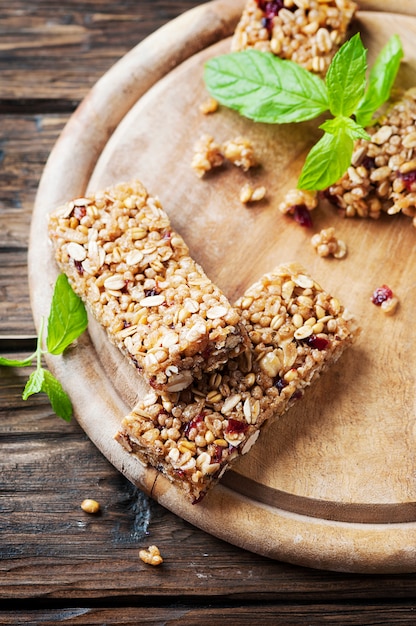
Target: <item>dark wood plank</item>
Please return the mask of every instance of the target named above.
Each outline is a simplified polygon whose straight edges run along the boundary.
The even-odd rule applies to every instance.
[[[71,2],[14,0],[11,4],[3,3],[0,9],[0,71],[2,78],[2,88],[0,96],[0,112],[8,112],[25,103],[38,111],[46,110],[48,101],[60,102],[61,110],[65,101],[70,108],[82,98],[86,92],[114,62],[154,30],[183,12],[202,3],[197,1],[166,1],[138,2],[134,0],[122,0],[118,2],[85,2],[78,0]]]
[[[236,607],[207,605],[199,607],[190,606],[150,607],[93,608],[77,607],[58,609],[46,611],[20,611],[0,612],[1,624],[15,624],[17,619],[22,623],[41,623],[45,625],[54,625],[62,622],[74,626],[78,624],[96,626],[107,624],[116,624],[152,626],[159,626],[163,624],[186,626],[199,626],[210,623],[217,623],[228,626],[236,625],[243,626],[252,626],[255,622],[263,626],[281,624],[286,626],[328,624],[365,626],[376,626],[380,624],[389,624],[389,626],[405,626],[409,624],[409,616],[415,606],[409,604],[401,606],[388,603],[377,605],[351,607],[350,605],[342,605],[336,608],[331,605],[318,605],[314,607],[298,605],[267,605],[255,603]]]

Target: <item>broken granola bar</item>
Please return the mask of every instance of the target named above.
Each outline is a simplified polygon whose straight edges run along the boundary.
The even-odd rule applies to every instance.
[[[274,272],[265,275],[249,289],[236,303],[236,308],[243,321],[251,341],[250,349],[227,362],[221,370],[214,373],[206,373],[188,389],[174,394],[159,395],[153,392],[140,400],[128,416],[124,418],[116,439],[131,453],[135,454],[142,462],[154,466],[180,488],[192,502],[198,502],[239,456],[246,453],[258,438],[262,424],[269,419],[283,414],[325,368],[334,363],[358,333],[357,325],[338,300],[326,292],[297,264],[279,266]]]
[[[349,25],[357,9],[357,5],[349,0],[247,0],[243,13],[235,31],[232,41],[232,50],[236,51],[252,48],[273,53],[277,56],[294,61],[311,71],[321,75],[325,74],[335,53],[345,40]]]
[[[370,140],[359,139],[355,143],[351,165],[340,181],[329,187],[324,194],[339,210],[341,214],[347,217],[368,217],[376,219],[384,212],[390,215],[401,213],[413,218],[413,223],[416,227],[416,88],[412,88],[373,126],[366,130],[372,136]]]

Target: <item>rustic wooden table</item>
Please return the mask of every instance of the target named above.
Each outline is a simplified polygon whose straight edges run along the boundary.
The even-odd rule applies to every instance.
[[[37,395],[24,402],[20,396],[31,368],[0,368],[1,457],[0,488],[0,623],[141,624],[205,624],[215,620],[225,624],[316,624],[320,622],[343,624],[411,624],[414,617],[416,574],[368,576],[312,570],[269,560],[225,543],[191,526],[139,492],[97,450],[74,420],[69,425],[55,417],[45,396]],[[1,354],[21,358],[32,351],[31,338],[35,332],[30,306],[26,264],[30,221],[35,194],[48,154],[75,108],[100,76],[131,48],[164,23],[202,2],[187,0],[143,2],[139,0],[102,1],[0,0],[0,268],[0,336],[25,335],[30,339],[1,344]],[[153,568],[140,561],[138,551],[153,542],[158,545],[165,560],[161,567]],[[86,496],[99,500],[103,511],[98,517],[88,516],[79,506]]]

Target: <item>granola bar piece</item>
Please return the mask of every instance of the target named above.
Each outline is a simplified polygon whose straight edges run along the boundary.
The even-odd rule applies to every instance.
[[[234,460],[248,451],[258,438],[262,424],[269,419],[283,414],[321,372],[325,368],[336,361],[346,347],[350,345],[358,333],[356,324],[337,299],[326,292],[297,264],[279,266],[274,272],[265,275],[245,292],[235,305],[245,325],[251,341],[251,347],[244,353],[228,361],[220,371],[204,375],[189,388],[178,393],[159,396],[153,392],[144,397],[124,419],[116,438],[129,452],[134,454],[142,461],[155,467],[186,493],[191,501],[198,502],[219,479]]]
[[[250,48],[271,52],[282,58],[293,60],[309,70],[321,75],[325,74],[335,53],[346,38],[348,27],[357,9],[357,5],[349,0],[247,0],[243,13],[235,31],[232,41],[232,50],[237,51]]]
[[[49,235],[54,245],[56,261],[63,272],[67,275],[74,290],[84,301],[93,315],[107,331],[109,337],[142,373],[155,389],[174,392],[187,387],[203,368],[207,372],[215,369],[247,347],[247,336],[238,313],[192,258],[185,242],[173,229],[157,198],[149,196],[144,187],[137,181],[130,184],[119,184],[96,194],[69,202],[54,212],[49,218]]]
[[[356,141],[351,165],[341,180],[327,189],[325,195],[339,210],[341,214],[347,217],[368,217],[376,219],[384,212],[390,215],[401,213],[413,218],[413,225],[416,226],[416,88],[412,88],[405,93],[400,101],[395,104],[375,125],[366,130],[372,136],[370,141],[361,139]]]

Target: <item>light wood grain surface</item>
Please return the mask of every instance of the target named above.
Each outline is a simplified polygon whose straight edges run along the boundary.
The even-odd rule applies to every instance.
[[[368,576],[315,570],[271,560],[239,548],[203,532],[150,499],[130,484],[93,445],[75,420],[69,426],[56,418],[42,395],[23,402],[20,395],[31,368],[0,370],[1,453],[0,528],[0,621],[5,624],[34,623],[164,623],[199,624],[221,619],[221,623],[253,624],[254,619],[263,624],[371,623],[410,624],[414,610],[414,574]],[[0,98],[1,159],[0,236],[1,271],[0,334],[34,334],[26,275],[26,257],[34,196],[47,158],[59,134],[81,100],[102,75],[141,40],[174,17],[202,2],[96,2],[84,3],[17,0],[0,8],[0,66],[2,78]],[[138,558],[138,549],[155,542],[166,559],[162,567],[149,570]],[[102,503],[102,515],[98,518],[87,517],[79,508],[82,498],[93,496]]]

